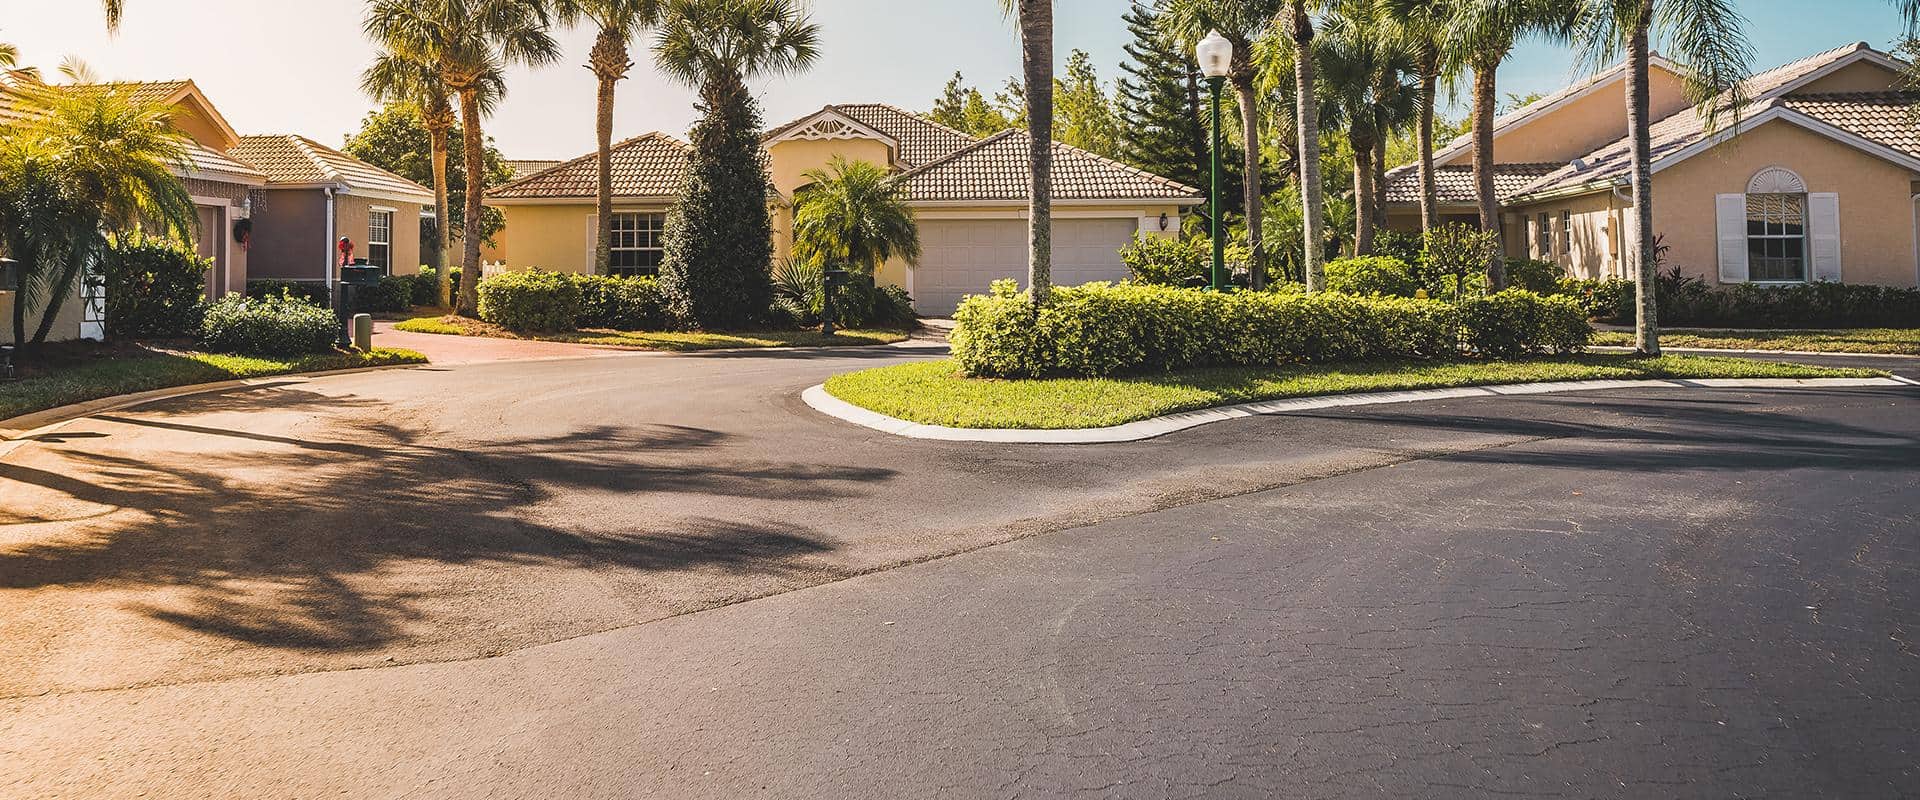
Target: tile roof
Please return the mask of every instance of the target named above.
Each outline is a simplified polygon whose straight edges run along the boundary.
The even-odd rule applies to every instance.
[[[846,115],[897,140],[900,144],[899,159],[910,168],[923,165],[948,156],[978,141],[975,137],[942,125],[922,116],[889,105],[868,103],[864,104],[837,104],[829,107]]]
[[[1027,198],[1030,166],[1028,135],[1023,131],[1011,130],[992,135],[952,155],[902,174],[908,200],[921,201],[1023,200]],[[1055,141],[1053,145],[1053,192],[1056,200],[1137,199],[1159,199],[1172,200],[1197,198],[1201,192],[1194,188]]]
[[[240,143],[229,151],[228,155],[263,172],[271,184],[337,183],[346,185],[350,191],[381,192],[424,198],[426,204],[432,204],[432,190],[342,152],[299,135],[256,135],[241,137]]]
[[[688,168],[690,146],[663,133],[653,132],[616,143],[612,151],[612,178],[614,195],[624,197],[666,197],[676,195],[680,190]],[[597,153],[590,153],[508,183],[487,193],[490,198],[576,198],[597,196]]]
[[[1920,126],[1916,126],[1910,110],[1920,101],[1920,93],[1889,91],[1833,94],[1790,94],[1779,99],[1779,105],[1890,148],[1920,158]]]
[[[510,159],[505,162],[511,171],[514,179],[525,177],[565,163],[561,160],[527,159]]]
[[[221,180],[222,175],[239,177],[249,179],[253,182],[265,183],[269,177],[263,172],[228,155],[195,143],[189,147],[187,156],[192,168],[187,176],[212,180]]]
[[[1496,164],[1494,170],[1496,193],[1503,201],[1512,197],[1541,177],[1565,166],[1557,162]],[[1475,204],[1478,196],[1471,165],[1445,165],[1435,167],[1435,181],[1438,199],[1441,203]],[[1395,168],[1387,173],[1387,196],[1390,203],[1420,203],[1420,192],[1418,164],[1411,164]]]
[[[110,82],[74,85],[66,88],[75,91],[102,91],[111,90],[127,93],[132,101],[139,103],[156,102],[163,102],[189,86],[191,81],[182,79],[180,80],[129,82]]]

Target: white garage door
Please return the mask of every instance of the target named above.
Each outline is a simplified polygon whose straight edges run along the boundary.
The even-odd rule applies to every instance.
[[[1027,222],[1019,219],[1000,220],[930,220],[920,223],[923,256],[912,272],[912,293],[918,312],[938,316],[950,314],[965,294],[984,294],[995,279],[1014,278],[1026,287]],[[1056,285],[1071,286],[1093,281],[1120,281],[1129,275],[1117,253],[1136,235],[1138,220],[1128,219],[1058,219],[1054,220],[1052,279]]]

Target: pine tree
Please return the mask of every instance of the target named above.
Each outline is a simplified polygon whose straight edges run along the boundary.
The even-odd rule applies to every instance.
[[[974,136],[982,137],[1017,126],[1016,122],[987,100],[981,90],[966,85],[962,74],[958,70],[944,87],[940,98],[936,99],[928,117],[939,123]]]
[[[681,197],[668,216],[660,283],[672,309],[678,316],[708,330],[737,329],[756,323],[771,303],[771,223],[767,203],[770,181],[760,138],[761,121],[756,102],[743,85],[735,83],[712,93],[713,101],[701,103],[702,116],[690,133],[693,155]]]
[[[1056,109],[1054,139],[1108,158],[1120,155],[1120,130],[1113,103],[1099,77],[1089,54],[1082,50],[1073,50],[1068,60],[1065,80],[1055,79]]]
[[[1125,75],[1118,81],[1115,102],[1120,123],[1119,158],[1133,166],[1207,191],[1210,184],[1209,117],[1208,93],[1190,49],[1163,28],[1159,22],[1165,0],[1158,0],[1152,5],[1136,1],[1123,18],[1134,38],[1125,48],[1128,58],[1120,67]],[[1241,181],[1234,166],[1244,160],[1229,139],[1222,152],[1223,203],[1230,214],[1240,209]],[[1233,101],[1229,97],[1222,104],[1222,128],[1229,133],[1237,128]]]

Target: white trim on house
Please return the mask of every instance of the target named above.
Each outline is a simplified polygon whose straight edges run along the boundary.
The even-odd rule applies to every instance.
[[[423,195],[377,189],[362,189],[334,181],[304,183],[272,183],[264,187],[270,190],[332,189],[336,194],[379,200],[383,200],[431,207],[435,201],[432,194]],[[497,204],[493,198],[487,198],[487,204]]]
[[[530,197],[498,198],[489,196],[483,201],[490,206],[502,206],[593,205],[597,204],[597,198],[590,196],[566,197]],[[677,202],[679,198],[674,196],[616,196],[612,199],[616,210],[622,210],[622,204],[629,206],[639,205],[647,208],[635,210],[651,210],[655,207],[666,208]]]
[[[1775,120],[1787,122],[1920,173],[1920,160],[1788,108],[1776,106],[1751,117],[1741,119],[1735,126],[1714,133],[1684,148],[1657,159],[1650,168],[1656,174],[1701,153],[1709,150],[1741,134]]]
[[[763,147],[786,141],[807,141],[873,139],[885,143],[897,153],[900,143],[897,139],[865,124],[832,107],[827,107],[789,123],[776,135],[763,139]],[[831,129],[819,123],[830,120],[838,125]]]
[[[1819,80],[1863,60],[1870,61],[1895,73],[1904,72],[1907,66],[1904,62],[1873,49],[1865,42],[1856,42],[1852,53],[1840,57],[1765,94],[1763,98],[1777,97],[1789,94],[1804,86]]]
[[[234,221],[234,204],[229,198],[209,196],[190,196],[190,200],[196,207],[203,206],[220,208],[219,230],[215,232],[217,253],[216,257],[220,266],[217,291],[214,287],[209,287],[210,299],[216,300],[231,290],[233,262],[231,250],[232,245],[230,231]]]
[[[1504,134],[1533,122],[1554,111],[1625,79],[1627,63],[1623,61],[1608,69],[1550,95],[1542,98],[1495,121],[1494,137],[1497,145],[1498,138]],[[1457,138],[1434,155],[1435,166],[1471,151],[1474,145],[1470,133]],[[1649,67],[1657,67],[1675,76],[1683,75],[1683,67],[1654,52],[1649,59]]]

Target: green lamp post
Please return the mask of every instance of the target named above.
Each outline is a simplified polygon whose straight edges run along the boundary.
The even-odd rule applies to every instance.
[[[1212,246],[1211,286],[1216,292],[1225,288],[1224,235],[1222,206],[1221,149],[1221,93],[1224,82],[1231,72],[1234,53],[1232,43],[1215,30],[1196,45],[1196,59],[1210,86],[1212,115],[1210,215]]]

